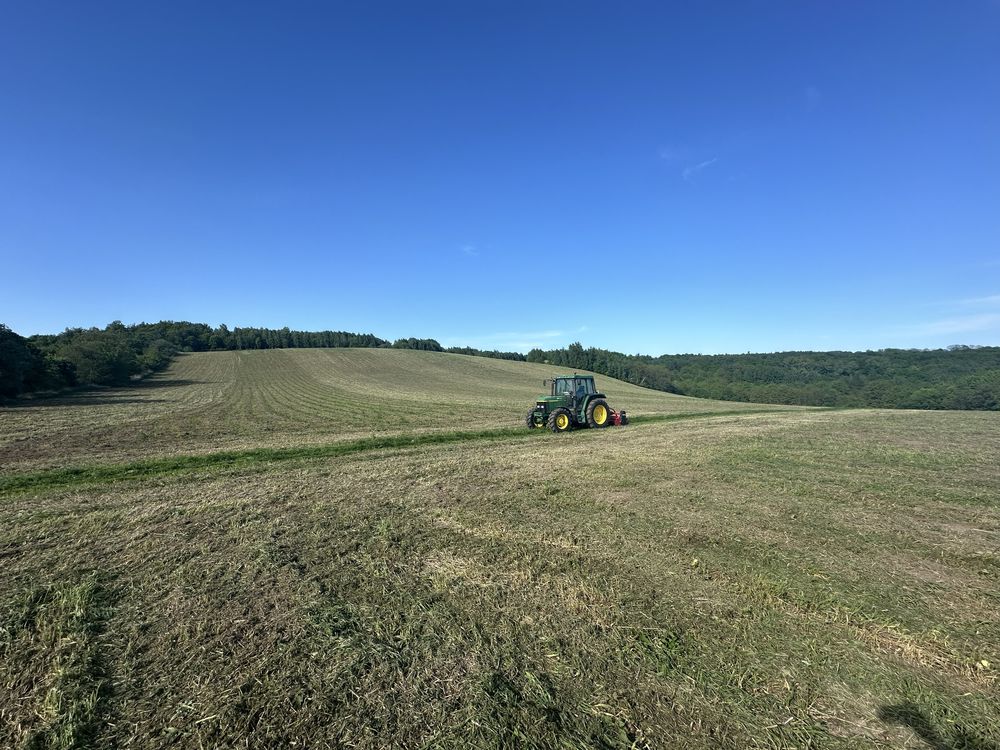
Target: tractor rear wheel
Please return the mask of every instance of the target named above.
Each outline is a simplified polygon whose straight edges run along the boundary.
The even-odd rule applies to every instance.
[[[602,399],[596,399],[589,404],[586,411],[586,417],[588,426],[592,428],[602,428],[607,426],[611,423],[610,412],[606,401]]]
[[[553,411],[549,417],[547,425],[550,430],[554,432],[566,432],[573,428],[573,421],[571,413],[566,408],[558,408]]]
[[[526,420],[526,425],[528,429],[534,429],[539,426],[534,422],[534,408],[527,413]]]

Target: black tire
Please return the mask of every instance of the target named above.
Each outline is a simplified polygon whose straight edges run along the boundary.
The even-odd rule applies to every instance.
[[[620,425],[624,426],[629,424],[629,419],[625,412],[624,411],[620,413],[621,417]]]
[[[526,425],[528,429],[535,429],[539,426],[535,424],[534,419],[534,414],[535,410],[533,409],[527,413],[526,420]]]
[[[547,425],[550,430],[555,433],[564,432],[568,432],[573,428],[574,424],[572,415],[570,411],[564,408],[556,408],[550,415],[548,419]]]
[[[611,425],[611,411],[604,399],[594,399],[588,406],[586,412],[586,418],[588,426],[592,428],[603,428]]]

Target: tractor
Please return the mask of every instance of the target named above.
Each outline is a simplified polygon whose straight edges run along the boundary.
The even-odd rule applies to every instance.
[[[526,416],[526,424],[529,429],[547,427],[554,432],[565,432],[578,427],[602,428],[612,425],[624,425],[629,423],[625,411],[616,412],[608,406],[605,395],[596,390],[593,375],[580,375],[575,373],[571,376],[566,375],[543,381],[543,385],[550,388],[550,394],[540,397]]]

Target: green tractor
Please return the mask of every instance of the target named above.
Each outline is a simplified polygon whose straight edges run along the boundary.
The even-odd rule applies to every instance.
[[[526,424],[529,429],[547,427],[554,432],[565,432],[578,427],[602,428],[612,425],[624,425],[629,423],[625,411],[616,412],[608,406],[605,395],[597,391],[593,376],[575,374],[571,376],[559,376],[552,379],[543,381],[543,385],[551,387],[549,395],[540,397],[535,406],[526,415]]]

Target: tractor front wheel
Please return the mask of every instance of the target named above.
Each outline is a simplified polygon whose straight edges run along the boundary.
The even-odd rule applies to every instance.
[[[534,429],[539,426],[534,422],[534,408],[527,413],[526,420],[526,425],[528,429]]]
[[[571,413],[566,408],[558,408],[553,411],[549,417],[547,425],[551,431],[556,433],[569,431],[573,425],[573,421]]]
[[[608,426],[611,422],[611,415],[606,401],[602,399],[596,399],[589,404],[586,411],[586,417],[589,428],[602,428]]]

